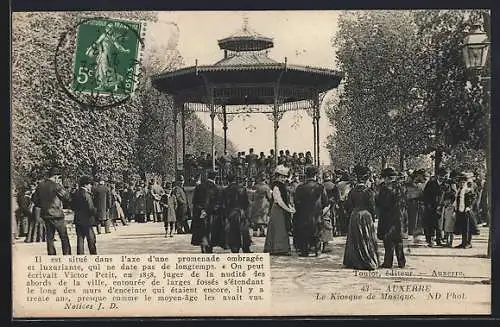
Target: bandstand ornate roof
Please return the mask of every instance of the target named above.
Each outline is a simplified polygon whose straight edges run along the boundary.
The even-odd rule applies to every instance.
[[[266,37],[249,28],[248,25],[248,19],[244,17],[244,21],[242,29],[230,36],[217,41],[220,49],[234,51],[258,51],[267,49],[272,48],[274,44],[272,38]]]
[[[263,111],[277,101],[280,106],[280,111],[310,108],[312,99],[320,93],[326,92],[337,87],[343,77],[342,73],[335,70],[288,64],[286,58],[284,62],[278,62],[268,57],[268,49],[273,47],[273,40],[263,36],[249,29],[246,19],[242,30],[231,36],[218,41],[220,48],[224,50],[224,58],[212,65],[196,65],[162,73],[152,76],[152,82],[154,87],[163,92],[173,95],[177,101],[188,104],[183,106],[184,110],[197,111],[209,111],[207,105],[211,100],[215,106],[234,106],[236,111],[241,110],[236,108],[253,106],[255,111]]]

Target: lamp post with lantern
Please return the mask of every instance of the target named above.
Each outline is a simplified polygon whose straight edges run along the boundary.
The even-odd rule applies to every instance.
[[[485,83],[481,85],[489,96],[490,91],[490,84],[491,78],[489,75],[490,44],[491,35],[489,26],[490,22],[490,15],[487,13],[483,13],[484,27],[484,30],[480,24],[474,24],[467,35],[463,38],[463,45],[462,52],[465,66],[474,76],[478,78],[480,83]],[[491,258],[492,244],[491,233],[492,235],[491,209],[488,207],[488,216],[489,232],[487,258]],[[488,161],[485,185],[487,191],[491,189],[490,185],[491,167],[490,163]],[[487,107],[489,113],[490,111],[490,101],[488,96],[486,101],[484,103]]]

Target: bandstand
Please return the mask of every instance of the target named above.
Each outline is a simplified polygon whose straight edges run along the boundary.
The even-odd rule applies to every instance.
[[[177,146],[177,126],[180,117],[182,129],[182,161],[185,157],[185,123],[188,115],[194,112],[210,112],[211,124],[211,144],[212,166],[215,170],[214,121],[216,117],[223,123],[224,138],[224,150],[226,150],[228,125],[235,115],[260,113],[266,115],[274,124],[274,152],[276,161],[279,147],[278,138],[279,122],[286,111],[305,110],[312,119],[313,129],[313,156],[315,165],[320,165],[320,134],[319,125],[321,101],[328,91],[337,88],[344,74],[334,70],[288,64],[286,56],[283,62],[278,62],[268,57],[269,51],[274,45],[273,39],[259,34],[249,28],[247,19],[245,17],[242,29],[234,34],[218,41],[218,45],[223,52],[223,58],[212,65],[198,65],[197,60],[196,65],[154,75],[152,79],[153,86],[160,91],[172,95],[174,100],[173,120],[174,124],[174,142],[175,172],[184,164],[179,164]]]

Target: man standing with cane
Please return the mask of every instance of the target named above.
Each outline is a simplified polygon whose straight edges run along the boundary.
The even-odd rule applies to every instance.
[[[62,184],[61,174],[60,170],[54,167],[50,171],[48,178],[39,184],[33,196],[35,220],[43,219],[46,227],[46,238],[48,255],[56,255],[56,250],[54,244],[55,231],[57,231],[61,242],[63,255],[71,255],[71,248],[64,217],[63,202],[70,202],[70,194],[64,188]]]

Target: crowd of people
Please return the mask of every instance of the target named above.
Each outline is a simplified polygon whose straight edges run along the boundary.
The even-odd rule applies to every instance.
[[[270,186],[265,174],[259,174],[252,190],[248,190],[232,174],[228,174],[228,187],[222,187],[216,183],[217,171],[209,171],[206,178],[196,187],[193,198],[192,245],[201,246],[201,253],[211,253],[214,247],[229,249],[233,252],[251,252],[252,237],[248,228],[253,229],[253,237],[265,237],[264,251],[273,255],[292,255],[292,248],[302,256],[317,255],[321,252],[330,252],[329,244],[335,236],[347,236],[343,263],[347,268],[362,269],[391,268],[396,255],[398,268],[405,268],[406,262],[402,241],[411,237],[418,244],[420,235],[424,235],[428,247],[453,247],[453,235],[461,235],[461,242],[455,248],[466,249],[472,247],[472,236],[478,233],[478,223],[488,223],[487,191],[484,184],[484,178],[467,173],[459,173],[441,169],[436,176],[429,177],[425,170],[398,172],[392,167],[385,168],[377,177],[367,167],[355,166],[351,174],[346,171],[325,171],[322,177],[315,166],[305,166],[305,180],[301,182],[291,176],[289,168],[280,164],[275,168],[273,179]],[[383,241],[385,252],[383,263],[379,262],[377,239]],[[249,192],[254,193],[250,204]],[[288,241],[292,235],[292,244]]]
[[[423,169],[398,173],[393,167],[386,168],[377,175],[367,167],[357,166],[351,171],[340,170],[319,172],[318,168],[309,164],[304,166],[304,180],[299,179],[292,166],[280,163],[272,172],[256,169],[254,182],[250,185],[240,178],[237,170],[229,170],[222,181],[217,179],[219,171],[211,169],[201,176],[194,189],[192,199],[188,198],[182,174],[173,182],[167,181],[162,185],[155,179],[117,187],[116,183],[101,178],[95,181],[88,176],[82,176],[73,190],[66,190],[62,183],[60,171],[54,168],[46,179],[19,192],[17,196],[16,226],[27,242],[46,242],[48,255],[56,254],[54,243],[56,230],[61,242],[63,254],[72,254],[66,226],[66,209],[72,211],[77,240],[77,254],[83,254],[86,239],[90,254],[97,254],[94,228],[98,233],[109,233],[118,220],[126,227],[131,220],[139,223],[164,222],[165,237],[172,237],[176,234],[191,233],[191,245],[200,246],[202,253],[212,253],[215,246],[234,252],[252,252],[253,237],[265,237],[263,251],[275,255],[292,255],[292,248],[301,256],[330,252],[329,244],[336,236],[347,236],[343,262],[347,268],[372,270],[381,267],[392,268],[395,254],[399,268],[404,268],[406,264],[402,241],[411,237],[416,244],[423,234],[428,247],[452,247],[455,235],[461,235],[461,241],[455,248],[472,248],[472,236],[478,233],[477,225],[489,223],[487,191],[483,176],[440,169],[435,176],[431,176]],[[383,242],[385,250],[384,260],[380,264],[377,239]]]
[[[268,179],[272,178],[273,171],[277,165],[282,165],[290,169],[292,175],[296,175],[303,179],[305,166],[313,164],[313,158],[310,151],[302,152],[299,153],[295,152],[291,153],[290,150],[279,150],[277,159],[273,149],[269,150],[267,157],[264,152],[256,153],[253,148],[250,148],[248,154],[245,151],[237,152],[231,155],[226,151],[219,156],[215,151],[215,168],[218,173],[215,178],[218,183],[224,185],[228,185],[228,175],[234,176],[237,181],[248,186],[255,182],[258,176],[264,174]],[[206,178],[208,171],[213,170],[212,155],[202,151],[198,157],[191,154],[187,154],[184,159],[185,165],[185,173],[188,181],[188,185],[196,185],[202,178]]]
[[[99,233],[112,233],[112,226],[116,229],[116,225],[119,220],[123,226],[127,226],[132,221],[139,223],[156,222],[163,222],[165,229],[165,237],[173,237],[174,233],[180,234],[189,232],[188,220],[190,216],[187,197],[183,187],[184,181],[182,175],[175,183],[167,182],[162,186],[156,179],[127,184],[117,188],[117,183],[100,178],[95,181],[90,176],[82,176],[77,184],[70,190],[63,186],[61,172],[55,167],[50,172],[46,179],[40,181],[24,190],[18,190],[16,198],[13,226],[14,239],[24,237],[24,242],[46,242],[48,255],[56,254],[54,243],[56,230],[61,242],[63,254],[71,254],[71,249],[66,222],[68,215],[73,213],[73,222],[77,238],[77,254],[84,254],[84,243],[86,239],[90,254],[97,254],[95,230]]]

